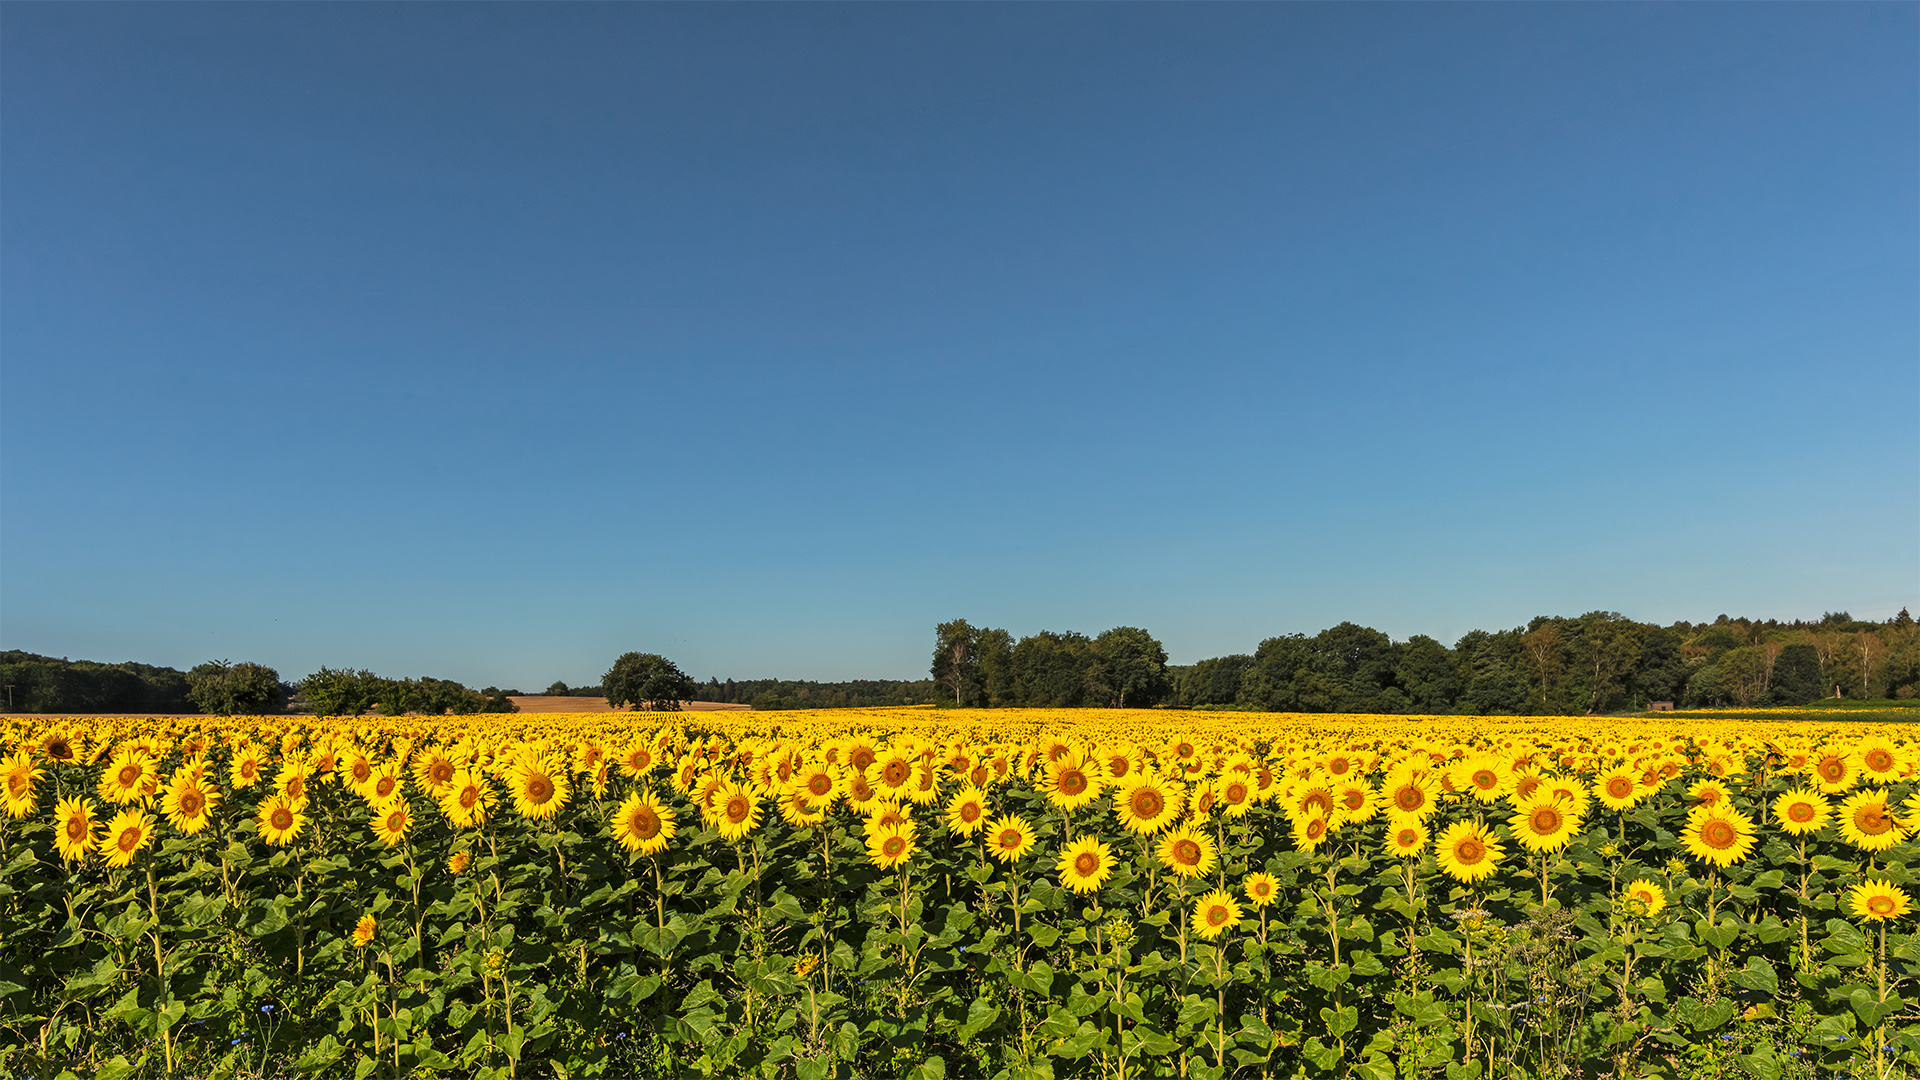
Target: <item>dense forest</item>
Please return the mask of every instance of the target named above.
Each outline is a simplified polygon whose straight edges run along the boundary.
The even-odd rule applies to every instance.
[[[1920,629],[1905,609],[1885,623],[1856,620],[1843,611],[1809,622],[1720,617],[1709,623],[1648,624],[1606,611],[1571,617],[1540,616],[1520,628],[1468,632],[1450,647],[1422,634],[1397,642],[1378,630],[1347,622],[1312,635],[1296,634],[1266,639],[1252,653],[1209,658],[1191,665],[1166,665],[1164,650],[1144,631],[1122,627],[1092,639],[1080,633],[1044,631],[1015,641],[1009,633],[957,620],[938,626],[931,672],[939,701],[976,706],[1172,705],[1176,707],[1343,713],[1590,714],[1642,710],[1659,701],[1684,707],[1798,705],[1833,696],[1861,699],[1912,698],[1920,684]]]
[[[133,662],[111,663],[76,661],[11,650],[0,653],[0,680],[10,697],[9,711],[36,713],[70,712],[74,713],[177,714],[200,712],[188,696],[187,673],[168,667],[159,667]]]

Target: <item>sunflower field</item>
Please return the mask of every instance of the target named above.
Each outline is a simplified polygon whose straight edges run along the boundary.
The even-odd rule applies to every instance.
[[[780,713],[344,718],[7,718],[0,730],[0,1076],[15,1077],[1305,1077],[1895,1077],[1920,1067],[1920,947],[1912,904],[1920,747],[1901,727],[1830,717],[1624,720],[894,708]]]

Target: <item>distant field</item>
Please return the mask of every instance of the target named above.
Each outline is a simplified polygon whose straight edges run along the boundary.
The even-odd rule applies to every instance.
[[[547,696],[513,696],[509,699],[524,713],[592,713],[616,711],[601,697]],[[729,710],[750,710],[750,705],[696,701],[681,702],[682,709],[689,711]]]

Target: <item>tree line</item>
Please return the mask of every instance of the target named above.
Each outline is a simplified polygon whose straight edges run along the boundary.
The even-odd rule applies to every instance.
[[[1015,641],[1009,633],[956,620],[937,625],[931,673],[940,702],[973,706],[1169,706],[1310,712],[1505,715],[1561,715],[1643,710],[1660,701],[1687,707],[1803,705],[1822,698],[1912,698],[1920,686],[1920,628],[1905,609],[1885,623],[1856,620],[1844,612],[1790,622],[1721,617],[1709,623],[1643,624],[1611,611],[1573,617],[1541,616],[1518,628],[1466,633],[1450,647],[1424,634],[1396,642],[1381,631],[1347,621],[1319,633],[1268,637],[1251,653],[1210,658],[1190,665],[1167,665],[1160,643],[1144,630],[1120,626],[1095,638],[1072,632],[1044,631]]]
[[[252,662],[208,661],[187,671],[132,662],[108,663],[48,657],[15,650],[0,653],[0,683],[11,689],[9,711],[28,713],[185,714],[256,715],[286,712],[355,716],[373,709],[386,715],[500,712],[517,711],[508,697],[518,691],[473,690],[457,682],[427,677],[392,679],[367,671],[324,668],[296,682],[285,682],[273,668]]]

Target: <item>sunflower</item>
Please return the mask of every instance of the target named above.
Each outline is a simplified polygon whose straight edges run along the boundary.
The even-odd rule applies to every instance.
[[[1227,892],[1216,889],[1199,898],[1195,903],[1192,913],[1193,926],[1196,933],[1208,940],[1215,939],[1238,924],[1242,917],[1242,912],[1236,901]]]
[[[1874,922],[1882,922],[1906,915],[1911,909],[1911,900],[1902,888],[1885,880],[1869,879],[1851,890],[1848,898],[1851,909],[1861,919]]]
[[[362,915],[358,921],[352,934],[352,941],[355,947],[364,947],[373,941],[376,934],[377,924],[374,917],[370,912]]]
[[[911,819],[894,824],[882,826],[869,835],[866,846],[869,859],[876,866],[882,869],[896,869],[916,852],[916,828]]]
[[[1197,877],[1208,873],[1216,863],[1217,853],[1215,842],[1203,832],[1189,827],[1181,827],[1165,834],[1157,844],[1156,855],[1162,865],[1176,875],[1185,878]]]
[[[1293,824],[1291,831],[1292,842],[1296,850],[1304,852],[1313,852],[1332,834],[1332,823],[1327,817],[1315,815],[1297,819]]]
[[[151,757],[139,749],[124,745],[115,750],[112,758],[102,773],[96,789],[101,802],[113,805],[123,805],[144,801],[157,787],[158,778]]]
[[[3,798],[6,811],[11,817],[25,817],[33,811],[36,801],[34,788],[35,782],[44,775],[44,770],[35,767],[33,758],[29,752],[22,750],[0,761],[0,798]]]
[[[426,795],[437,800],[449,785],[458,769],[458,764],[441,748],[436,747],[414,760],[412,770],[416,784]],[[568,771],[565,767],[556,768],[541,761],[538,766],[545,774],[564,773]]]
[[[467,769],[457,771],[438,803],[444,816],[457,828],[473,828],[483,824],[490,815],[497,798],[491,783],[483,776]]]
[[[512,765],[508,774],[508,786],[517,812],[524,818],[537,820],[551,818],[569,801],[571,794],[571,779],[568,770],[536,757],[528,756]],[[451,785],[453,773],[449,771],[442,789]]]
[[[1747,857],[1753,850],[1755,843],[1754,822],[1730,803],[1725,805],[1712,805],[1699,807],[1690,812],[1681,838],[1688,852],[1695,858],[1720,867],[1726,867]]]
[[[949,830],[963,836],[972,836],[987,827],[988,813],[985,793],[970,783],[958,790],[949,802],[946,812],[946,820]]]
[[[1803,836],[1816,832],[1826,824],[1833,810],[1825,797],[1816,792],[1796,789],[1783,792],[1773,803],[1773,816],[1781,828],[1789,834]]]
[[[237,789],[250,787],[260,782],[267,759],[267,752],[264,748],[249,744],[244,744],[234,749],[229,770],[229,784]]]
[[[359,748],[349,748],[343,755],[344,763],[335,775],[336,781],[356,794],[360,793],[375,771],[375,764],[369,755]]]
[[[1337,804],[1332,785],[1321,778],[1314,778],[1289,788],[1286,793],[1285,806],[1289,819],[1296,822],[1309,817],[1322,817],[1331,818],[1337,810]]]
[[[1094,893],[1102,886],[1111,874],[1115,862],[1110,848],[1093,836],[1084,836],[1074,841],[1064,849],[1056,865],[1063,886],[1078,894]]]
[[[621,770],[634,778],[643,780],[651,775],[658,762],[653,745],[647,740],[637,740],[628,744],[619,757],[618,764]]]
[[[1106,774],[1106,779],[1111,783],[1125,785],[1131,783],[1139,777],[1144,767],[1144,756],[1140,749],[1129,743],[1106,748],[1095,756]]]
[[[1466,762],[1464,781],[1467,792],[1476,800],[1483,803],[1490,803],[1499,799],[1506,791],[1512,775],[1512,763],[1497,755],[1486,755]]]
[[[154,835],[155,818],[133,807],[124,807],[107,824],[101,845],[106,864],[111,867],[124,867],[130,864],[139,851],[149,845]]]
[[[1277,879],[1273,875],[1263,872],[1257,872],[1248,875],[1244,880],[1242,888],[1250,904],[1257,908],[1263,908],[1274,902],[1278,897],[1279,888]]]
[[[915,767],[913,779],[904,790],[907,800],[916,805],[928,805],[938,800],[940,794],[939,773],[937,769],[923,762]]]
[[[915,769],[911,761],[903,753],[893,752],[877,763],[878,767],[873,779],[883,795],[896,800],[904,797],[904,789],[913,782]]]
[[[383,845],[390,847],[397,845],[404,839],[412,823],[409,804],[403,795],[384,807],[377,808],[369,825],[373,832]]]
[[[1424,774],[1402,773],[1389,779],[1385,790],[1386,806],[1391,817],[1402,818],[1409,817],[1423,820],[1435,811],[1435,804],[1429,789],[1430,781]]]
[[[1708,806],[1729,802],[1731,795],[1725,783],[1715,778],[1705,778],[1691,785],[1686,792],[1687,799],[1692,806]]]
[[[1122,792],[1114,801],[1114,811],[1124,829],[1139,835],[1151,835],[1165,828],[1177,818],[1182,807],[1182,796],[1165,781],[1149,776],[1142,772]]]
[[[284,846],[294,839],[305,824],[305,817],[301,809],[283,795],[272,795],[262,802],[256,815],[256,823],[259,833],[267,842],[276,846]]]
[[[1250,773],[1229,772],[1221,776],[1214,785],[1216,803],[1226,817],[1236,819],[1245,816],[1254,806],[1254,790]]]
[[[1623,899],[1630,913],[1644,917],[1652,916],[1662,910],[1667,902],[1664,890],[1659,884],[1647,879],[1640,879],[1627,886]]]
[[[1363,779],[1355,778],[1336,782],[1334,789],[1335,814],[1341,823],[1363,823],[1371,820],[1379,813],[1382,804],[1377,791]]]
[[[629,795],[614,812],[610,820],[614,836],[623,848],[634,854],[650,855],[665,849],[676,834],[676,821],[671,811],[650,792],[636,792]]]
[[[1429,840],[1429,832],[1423,821],[1415,818],[1390,820],[1383,846],[1384,853],[1392,857],[1405,858],[1418,858],[1424,850]]]
[[[1570,812],[1563,800],[1537,796],[1518,807],[1508,821],[1509,828],[1517,841],[1530,851],[1538,853],[1558,851],[1566,847],[1578,829],[1581,819]]]
[[[1906,764],[1903,754],[1892,742],[1881,736],[1871,736],[1861,741],[1855,749],[1854,759],[1857,763],[1864,779],[1875,783],[1892,784],[1898,780]]]
[[[883,797],[878,788],[864,772],[853,772],[844,775],[846,802],[851,809],[864,813],[871,806]]]
[[[1002,815],[987,825],[988,853],[1000,863],[1009,864],[1015,862],[1031,849],[1035,841],[1035,833],[1031,825],[1022,817],[1015,815]]]
[[[1891,807],[1891,797],[1882,789],[1866,786],[1845,799],[1839,809],[1838,824],[1841,837],[1854,846],[1867,851],[1884,851],[1898,844],[1904,837],[1904,832]]]
[[[160,805],[162,811],[176,830],[191,835],[203,831],[209,823],[211,811],[219,804],[220,796],[217,790],[189,771],[182,769],[175,774],[162,794]]]
[[[1101,794],[1104,770],[1091,770],[1084,765],[1078,754],[1069,754],[1047,765],[1044,793],[1049,803],[1060,810],[1071,811],[1087,805]]]
[[[790,789],[776,799],[776,805],[781,817],[792,827],[798,829],[808,829],[820,826],[826,821],[826,813],[813,807],[804,790]]]
[[[760,823],[760,802],[749,789],[728,781],[715,794],[713,825],[722,838],[730,842],[738,842],[751,833]]]
[[[403,785],[404,773],[402,764],[397,760],[391,760],[375,767],[366,784],[356,792],[364,801],[376,806],[385,803],[398,795]]]
[[[825,763],[814,763],[803,766],[797,773],[793,782],[794,789],[802,793],[813,809],[825,811],[843,793],[844,787],[839,768]]]
[[[1644,798],[1644,792],[1633,770],[1624,766],[1617,766],[1602,773],[1596,780],[1596,795],[1601,804],[1610,810],[1623,811],[1631,808]]]
[[[1835,747],[1823,747],[1813,758],[1811,764],[1811,775],[1819,792],[1830,795],[1842,793],[1853,787],[1859,778],[1860,769],[1852,754],[1843,748]]]
[[[278,771],[273,782],[275,792],[303,810],[311,798],[310,783],[312,773],[309,765],[293,760],[285,760]]]
[[[1460,821],[1449,825],[1436,840],[1436,853],[1440,868],[1450,876],[1461,882],[1469,883],[1491,876],[1504,853],[1503,847],[1476,822]]]
[[[57,728],[50,732],[39,743],[41,753],[52,763],[62,765],[79,763],[84,752],[77,736],[71,731],[65,728]]]
[[[97,845],[98,839],[95,833],[97,826],[93,813],[95,806],[91,800],[76,797],[58,800],[55,811],[55,838],[58,851],[64,861],[78,861],[85,858]]]

